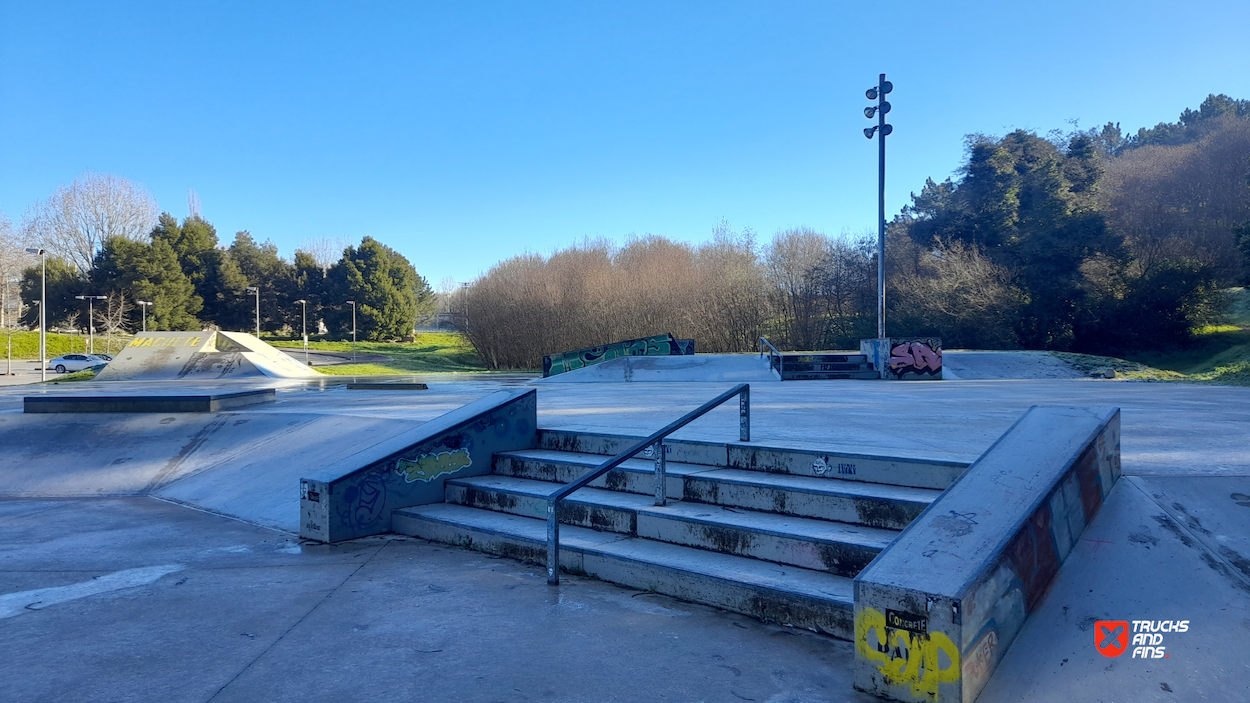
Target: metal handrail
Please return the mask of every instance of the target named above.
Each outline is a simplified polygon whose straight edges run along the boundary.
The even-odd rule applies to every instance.
[[[558,503],[572,493],[588,484],[650,446],[655,447],[655,504],[661,506],[667,503],[666,478],[666,463],[663,439],[674,432],[735,396],[739,396],[740,430],[740,442],[750,442],[750,386],[744,383],[736,386],[688,413],[656,432],[625,449],[578,479],[552,492],[547,498],[547,560],[548,584],[559,585],[559,522],[557,518]]]
[[[761,358],[763,358],[765,345],[770,350],[769,357],[770,369],[775,369],[782,378],[784,378],[782,366],[784,359],[779,351],[768,341],[766,337],[759,337],[759,353]]]

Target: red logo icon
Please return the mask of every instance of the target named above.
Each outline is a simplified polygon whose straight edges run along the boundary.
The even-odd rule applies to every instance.
[[[1094,625],[1094,644],[1099,653],[1108,658],[1114,658],[1123,654],[1127,650],[1129,626],[1128,621],[1096,621]]]

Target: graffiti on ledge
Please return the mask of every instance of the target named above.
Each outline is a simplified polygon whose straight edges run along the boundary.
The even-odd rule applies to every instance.
[[[912,626],[916,624],[890,610],[890,623],[881,611],[868,607],[856,613],[855,630],[855,646],[862,657],[877,664],[877,668],[889,684],[910,686],[912,694],[917,697],[924,696],[937,697],[940,683],[958,682],[960,676],[960,651],[953,641],[942,632],[925,632],[897,628],[890,625]],[[909,620],[926,620],[918,616]],[[876,642],[870,642],[871,634]]]
[[[942,369],[942,352],[940,340],[933,338],[908,340],[891,340],[890,358],[888,364],[889,371],[896,379],[919,378],[927,377],[940,378]]]
[[[695,340],[674,338],[670,333],[650,337],[628,340],[600,346],[545,356],[543,360],[543,376],[547,377],[618,358],[632,356],[662,356],[693,355],[695,351]]]

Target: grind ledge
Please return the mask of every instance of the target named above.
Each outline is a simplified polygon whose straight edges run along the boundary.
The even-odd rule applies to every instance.
[[[63,395],[29,396],[24,398],[24,413],[188,413],[215,412],[275,401],[275,391],[271,388],[223,393],[194,394],[128,394],[88,396],[84,395]]]

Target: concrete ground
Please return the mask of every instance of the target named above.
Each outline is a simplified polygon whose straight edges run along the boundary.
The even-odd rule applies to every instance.
[[[0,454],[0,495],[26,496],[0,501],[0,657],[18,676],[0,677],[0,700],[360,700],[391,695],[420,700],[868,701],[849,688],[853,655],[850,644],[573,576],[551,591],[537,568],[409,539],[373,538],[331,547],[302,545],[289,533],[203,511],[232,481],[266,470],[205,442],[194,446],[193,422],[176,417],[114,497],[63,499],[69,489],[119,474],[80,446],[54,420],[18,414],[24,389],[0,389],[0,446],[23,447],[20,462]],[[1078,379],[907,382],[839,381],[774,383],[752,388],[752,436],[757,443],[973,460],[1031,404],[1113,405],[1123,408],[1123,478],[981,696],[980,701],[1244,701],[1250,669],[1250,389]],[[525,385],[526,377],[428,377],[430,392],[373,392],[286,383],[274,404],[229,413],[220,438],[259,426],[248,442],[270,443],[262,456],[296,475],[307,458],[280,442],[278,419],[315,429],[317,418],[367,427],[409,427],[505,385]],[[565,384],[539,389],[539,426],[646,434],[724,389],[727,384]],[[1189,633],[1167,635],[1167,660],[1105,659],[1092,648],[1094,619],[1191,620]],[[737,410],[726,407],[685,428],[682,437],[736,440]],[[264,503],[260,496],[228,495],[231,507]],[[76,384],[39,389],[50,394],[100,389]],[[160,490],[185,491],[181,505],[159,499]],[[114,420],[103,416],[90,419],[104,433]],[[185,463],[155,480],[178,455]]]

